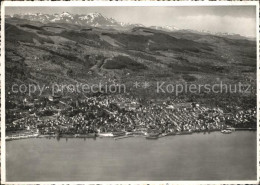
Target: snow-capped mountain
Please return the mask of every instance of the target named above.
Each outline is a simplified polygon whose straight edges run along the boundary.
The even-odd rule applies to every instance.
[[[15,14],[12,16],[8,16],[5,18],[13,18],[11,17],[17,18],[24,19],[32,21],[36,21],[44,23],[67,23],[81,25],[86,25],[95,27],[110,28],[114,28],[121,29],[123,28],[128,29],[139,26],[144,26],[140,24],[134,24],[119,22],[112,18],[108,18],[99,13],[90,13],[85,15],[71,14],[67,12],[64,12],[60,14],[52,14],[54,15],[38,13],[32,14],[34,13],[19,14]]]
[[[166,25],[168,26],[151,26],[150,28],[154,29],[159,30],[170,32],[174,31],[179,30],[179,29],[173,26],[170,26]]]
[[[86,25],[88,26],[112,29],[125,30],[131,29],[135,27],[145,27],[144,25],[140,24],[134,24],[130,23],[120,22],[112,18],[109,18],[105,16],[100,13],[94,12],[96,13],[80,14],[72,14],[68,12],[64,12],[60,14],[51,14],[35,13],[15,14],[11,16],[6,14],[6,18],[16,18],[25,19],[31,21],[35,21],[43,23],[66,23],[80,25],[84,26]],[[196,32],[200,34],[206,34],[222,36],[236,37],[240,38],[241,36],[237,34],[225,33],[219,33],[213,32],[215,33],[205,30],[200,30],[180,29],[173,26],[150,26],[149,28],[168,32],[183,31]]]
[[[9,17],[21,18],[19,19],[25,19],[33,21],[38,21],[43,23],[47,23],[51,21],[50,20],[54,19],[56,17],[53,15],[38,13],[28,13],[26,14],[15,14],[12,16]],[[7,17],[8,19],[8,16]]]
[[[115,20],[111,18],[108,18],[99,13],[91,13],[86,15],[81,15],[77,16],[78,22],[79,24],[83,25],[85,24],[97,27],[102,26],[116,26],[120,24]]]

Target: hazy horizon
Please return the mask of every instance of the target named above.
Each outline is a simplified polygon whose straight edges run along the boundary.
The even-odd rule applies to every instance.
[[[146,26],[173,26],[182,29],[203,30],[213,32],[231,33],[238,34],[249,37],[256,37],[256,10],[255,6],[196,6],[190,7],[186,6],[182,7],[151,7],[146,7],[6,7],[5,11],[7,15],[21,14],[26,13],[35,13],[52,14],[66,12],[73,14],[86,14],[96,12],[101,13],[102,15],[116,20],[122,22],[137,24],[142,24]]]

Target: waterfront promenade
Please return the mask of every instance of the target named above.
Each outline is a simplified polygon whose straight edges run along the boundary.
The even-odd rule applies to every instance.
[[[123,133],[119,135],[115,133],[105,133],[89,134],[85,134],[65,135],[58,135],[60,136],[54,135],[41,135],[37,133],[31,134],[19,134],[6,136],[6,141],[16,140],[20,139],[39,138],[94,138],[98,137],[103,138],[114,138],[115,140],[128,138],[133,137],[140,137],[140,136],[145,138],[149,136],[149,133],[145,132],[137,132],[139,133],[133,132],[123,132]],[[198,131],[192,132],[194,131],[190,131],[188,132],[171,132],[162,134],[158,134],[157,137],[158,138],[169,136],[182,135],[189,135],[195,133],[206,133],[206,131]],[[228,127],[230,128],[226,128],[226,130],[237,131],[256,131],[256,129],[254,128],[238,128]],[[222,130],[218,129],[214,129],[214,130],[207,131],[207,133],[214,132],[219,132]]]

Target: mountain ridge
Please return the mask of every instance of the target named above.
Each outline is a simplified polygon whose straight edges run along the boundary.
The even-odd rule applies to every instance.
[[[60,14],[51,14],[35,13],[15,14],[11,16],[7,14],[6,18],[17,18],[24,19],[32,21],[38,21],[45,24],[48,23],[66,23],[80,25],[86,25],[96,27],[107,28],[126,29],[130,29],[137,26],[145,26],[141,24],[133,24],[116,21],[115,19],[104,16],[100,13],[94,12],[95,13],[81,14],[71,14],[67,12],[64,12]]]
[[[220,36],[227,37],[231,37],[234,39],[244,39],[253,40],[256,38],[250,37],[242,36],[238,34],[231,33],[213,32],[206,30],[201,30],[181,29],[171,25],[159,26],[145,26],[142,24],[138,24],[122,22],[116,20],[112,18],[109,18],[105,16],[100,13],[96,12],[85,14],[72,14],[68,12],[63,12],[59,14],[57,13],[53,14],[35,13],[29,13],[9,15],[6,15],[6,18],[17,18],[24,19],[32,21],[38,21],[45,24],[48,23],[66,23],[79,25],[83,26],[86,25],[94,27],[107,28],[111,29],[109,28],[120,30],[127,30],[131,29],[135,27],[145,27],[168,32],[183,31],[199,32],[201,34],[207,34]]]

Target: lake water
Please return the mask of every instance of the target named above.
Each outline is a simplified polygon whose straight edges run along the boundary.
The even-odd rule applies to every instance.
[[[135,137],[118,140],[112,138],[82,139],[67,139],[63,138],[59,140],[43,138],[18,140],[7,142],[7,159],[6,163],[7,169],[7,181],[81,181],[140,180],[222,180],[256,180],[256,132],[252,131],[237,131],[230,134],[222,134],[218,132],[194,134],[190,135],[172,136],[164,137],[157,140],[147,140],[141,137]]]

